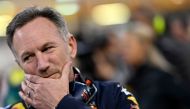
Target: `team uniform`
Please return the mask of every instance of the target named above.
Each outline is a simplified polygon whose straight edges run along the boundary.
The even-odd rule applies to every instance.
[[[76,77],[74,81],[69,84],[70,88],[70,94],[67,95],[63,97],[61,101],[58,104],[56,108],[57,109],[139,109],[138,103],[131,93],[129,92],[118,83],[112,82],[106,82],[92,81],[88,79],[87,78],[84,82],[80,75],[80,72],[75,68],[74,67],[75,77]],[[10,105],[4,108],[5,109],[36,109],[31,106],[27,105],[24,101],[22,101],[15,104],[11,105]]]

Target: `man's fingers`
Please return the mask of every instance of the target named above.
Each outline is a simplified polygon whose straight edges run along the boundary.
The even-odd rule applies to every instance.
[[[35,87],[36,89],[37,84],[31,82],[27,80],[25,80],[25,82],[28,88],[29,88],[35,92]]]
[[[26,83],[24,82],[21,83],[21,88],[24,93],[28,93],[26,92],[30,90],[28,89]]]
[[[29,104],[32,104],[33,103],[31,98],[30,98],[21,91],[19,91],[19,95],[23,100]]]
[[[35,85],[33,83],[27,84],[29,83],[23,82],[21,84],[21,88],[23,93],[28,96],[31,97],[32,97],[32,95],[35,90],[34,91]],[[30,91],[30,95],[29,93]],[[27,95],[27,94],[28,94],[29,95]]]
[[[26,74],[25,77],[27,80],[33,83],[37,83],[36,84],[40,83],[45,79],[39,76],[35,75]]]
[[[73,62],[69,61],[64,65],[62,72],[62,76],[61,77],[62,79],[66,77],[67,76],[68,78],[70,71],[71,73],[71,67],[72,63]]]

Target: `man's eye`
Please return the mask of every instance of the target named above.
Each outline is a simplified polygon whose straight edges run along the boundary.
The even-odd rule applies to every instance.
[[[43,52],[47,52],[50,51],[53,47],[54,46],[50,46],[45,48],[41,51]]]
[[[24,57],[23,60],[25,62],[29,61],[30,59],[31,61],[32,56],[29,55],[29,56]]]

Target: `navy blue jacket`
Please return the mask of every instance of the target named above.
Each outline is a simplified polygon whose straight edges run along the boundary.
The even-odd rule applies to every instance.
[[[132,94],[129,92],[118,83],[112,82],[102,82],[96,81],[92,82],[91,80],[87,80],[84,82],[80,77],[68,85],[70,86],[70,94],[64,96],[57,106],[56,109],[139,109],[138,104]],[[35,109],[31,107],[29,108],[28,108],[23,101],[22,101],[7,107],[4,109]],[[76,69],[75,72],[77,71]]]
[[[92,109],[90,108],[99,109],[138,109],[138,105],[135,99],[132,95],[131,93],[130,93],[125,89],[121,87],[118,83],[110,82],[94,82],[95,87],[96,85],[97,91],[94,96],[92,94],[91,97],[92,97],[88,103],[78,99],[75,98],[79,98],[74,96],[73,97],[72,93],[68,95],[65,96],[60,102],[57,107],[57,109]],[[79,90],[77,89],[73,91],[76,92],[74,91]],[[77,85],[79,84],[78,82]],[[77,87],[79,86],[74,86]]]

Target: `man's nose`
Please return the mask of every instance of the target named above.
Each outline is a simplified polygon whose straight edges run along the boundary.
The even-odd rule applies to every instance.
[[[37,67],[39,72],[42,73],[46,72],[49,67],[49,64],[47,56],[44,56],[46,55],[42,53],[38,53],[37,58],[38,62],[37,63]]]

